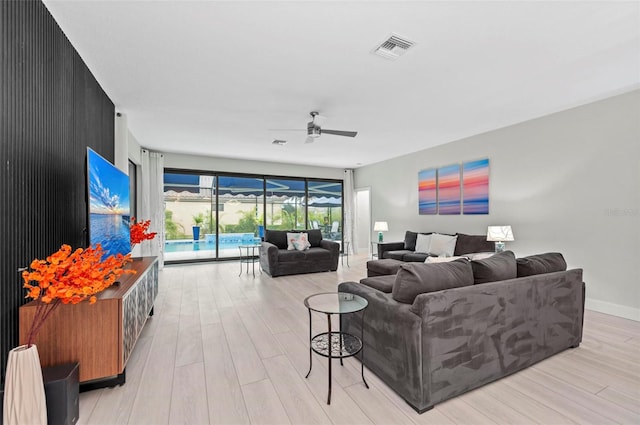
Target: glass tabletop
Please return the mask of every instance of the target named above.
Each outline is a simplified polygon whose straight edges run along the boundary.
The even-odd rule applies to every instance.
[[[341,314],[357,312],[367,307],[368,301],[362,297],[354,294],[338,292],[332,292],[328,293],[321,293],[312,295],[303,300],[306,307],[314,311],[330,314]]]

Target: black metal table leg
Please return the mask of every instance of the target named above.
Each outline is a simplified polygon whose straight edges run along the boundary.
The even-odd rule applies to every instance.
[[[331,314],[327,314],[328,324],[328,393],[327,404],[330,405],[331,397],[331,387],[332,365],[332,341],[331,318]]]
[[[364,383],[367,389],[369,389],[369,387],[364,377],[364,319],[365,309],[362,310],[361,321],[361,339],[362,347],[360,352],[361,360],[361,376]]]
[[[312,330],[312,318],[311,311],[310,309],[308,310],[309,316],[309,355],[310,365],[309,370],[305,377],[306,378],[308,378],[312,368],[312,354],[313,350],[312,349],[312,337],[313,339]]]

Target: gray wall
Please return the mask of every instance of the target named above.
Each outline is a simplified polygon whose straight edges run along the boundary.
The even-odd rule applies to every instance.
[[[478,234],[485,233],[487,224],[512,224],[515,240],[506,245],[519,256],[551,251],[562,251],[570,267],[582,267],[587,288],[587,308],[640,320],[640,140],[640,90],[628,93],[558,113],[357,169],[355,175],[355,187],[371,187],[372,220],[387,220],[391,230],[385,234],[385,241],[402,240],[405,230],[455,232]],[[417,208],[417,174],[419,170],[488,157],[490,161],[490,214],[483,216],[419,216]]]

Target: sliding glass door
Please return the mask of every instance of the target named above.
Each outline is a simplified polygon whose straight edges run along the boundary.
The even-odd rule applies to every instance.
[[[307,212],[309,224],[309,228],[318,228],[322,230],[323,239],[327,239],[341,241],[343,224],[342,213],[342,182],[328,181],[308,181],[308,199]]]
[[[218,258],[239,257],[239,246],[259,241],[259,228],[262,224],[263,220],[264,178],[233,176],[219,176],[217,191],[219,208],[218,213]]]
[[[212,175],[177,173],[165,173],[164,178],[165,221],[165,244],[164,255],[166,261],[185,261],[203,259],[212,259],[217,257],[217,250],[215,238],[216,206],[214,192],[216,177]]]
[[[274,179],[270,178],[266,180],[267,184],[266,193],[266,228],[278,230],[306,229],[305,216],[305,180],[279,179]]]
[[[325,239],[342,240],[342,182],[292,178],[167,170],[164,175],[165,217],[165,262],[191,261],[239,257],[239,245],[259,243],[266,229],[290,230],[320,229]]]

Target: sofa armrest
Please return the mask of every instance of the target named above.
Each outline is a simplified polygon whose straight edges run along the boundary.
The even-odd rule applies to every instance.
[[[340,250],[340,244],[337,242],[329,240],[323,239],[320,242],[320,247],[329,250],[331,253],[332,258],[339,258]]]
[[[262,241],[259,252],[260,264],[262,268],[269,272],[277,265],[278,261],[279,250],[277,246],[271,243]]]
[[[410,311],[411,304],[398,303],[388,294],[356,282],[344,282],[338,285],[338,291],[356,294],[368,300],[368,305],[364,312],[364,364],[404,398],[414,405],[420,405],[421,394],[414,390],[423,388],[422,381],[422,318]],[[361,337],[361,318],[360,313],[341,315],[342,331]]]
[[[402,241],[398,242],[382,242],[377,244],[378,254],[378,259],[383,259],[384,257],[384,253],[388,251],[399,250],[405,249],[404,248],[404,243],[405,242]]]

